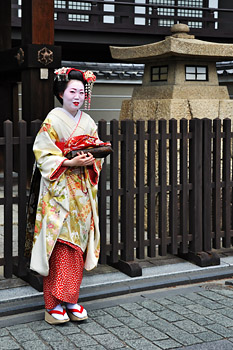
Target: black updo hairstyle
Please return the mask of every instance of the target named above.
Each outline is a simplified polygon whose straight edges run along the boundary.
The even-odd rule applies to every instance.
[[[54,83],[53,90],[54,94],[60,103],[63,104],[63,100],[59,95],[64,93],[65,90],[69,81],[72,80],[77,80],[81,81],[84,85],[87,83],[83,76],[82,72],[77,70],[71,70],[68,74],[68,81],[65,79],[67,79],[67,75],[63,74],[59,76],[57,75],[54,81]]]

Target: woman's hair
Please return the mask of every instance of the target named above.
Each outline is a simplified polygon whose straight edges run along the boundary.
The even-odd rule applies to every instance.
[[[70,70],[68,74],[63,75],[63,78],[60,77],[62,76],[57,75],[54,81],[54,83],[53,90],[54,94],[60,103],[63,104],[63,100],[60,96],[60,94],[63,94],[66,88],[69,81],[72,80],[77,80],[81,81],[84,85],[84,87],[87,83],[87,81],[85,80],[82,72],[77,70]],[[68,80],[67,78],[68,75]]]

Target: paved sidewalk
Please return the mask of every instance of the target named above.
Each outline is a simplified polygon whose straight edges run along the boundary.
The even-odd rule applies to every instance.
[[[43,320],[6,327],[0,329],[0,350],[20,349],[41,350],[45,349],[64,350],[71,349],[100,350],[134,349],[141,350],[176,349],[197,350],[233,350],[233,287],[225,285],[225,280],[220,280],[184,287],[167,288],[154,291],[147,291],[119,297],[96,300],[82,303],[88,311],[89,319],[81,323],[70,322],[63,325],[53,326],[49,325]],[[38,312],[43,316],[43,311]]]

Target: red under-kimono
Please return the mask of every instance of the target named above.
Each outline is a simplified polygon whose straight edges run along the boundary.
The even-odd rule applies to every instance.
[[[63,302],[67,302],[72,304],[76,304],[78,300],[80,287],[82,282],[84,261],[83,260],[83,252],[79,247],[75,246],[70,243],[58,240],[53,251],[49,261],[49,275],[43,278],[43,287],[45,306],[46,309],[52,309]]]

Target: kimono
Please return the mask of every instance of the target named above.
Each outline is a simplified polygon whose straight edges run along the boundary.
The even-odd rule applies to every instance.
[[[31,255],[30,268],[43,276],[49,276],[49,259],[58,239],[78,247],[85,253],[85,258],[84,269],[91,270],[96,266],[98,261],[100,250],[100,239],[97,200],[97,194],[98,176],[101,170],[102,164],[102,160],[96,158],[93,166],[87,167],[67,167],[63,166],[63,162],[67,159],[59,147],[60,143],[68,141],[73,137],[87,134],[91,136],[98,137],[96,124],[89,115],[79,110],[78,121],[68,115],[68,112],[61,108],[54,108],[47,116],[43,123],[39,132],[36,137],[33,148],[36,160],[37,166],[41,173],[40,186],[37,206],[32,250]]]

